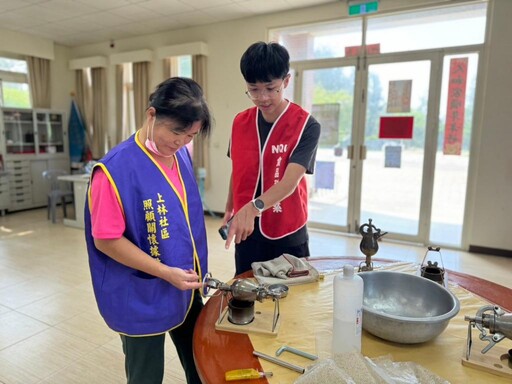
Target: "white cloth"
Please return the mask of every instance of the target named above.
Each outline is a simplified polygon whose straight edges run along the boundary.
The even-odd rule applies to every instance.
[[[303,258],[299,258],[289,254],[284,254],[272,260],[261,262],[253,262],[251,265],[254,276],[260,284],[270,284],[283,283],[287,285],[291,285],[304,284],[317,281],[319,278],[319,273],[308,261]]]

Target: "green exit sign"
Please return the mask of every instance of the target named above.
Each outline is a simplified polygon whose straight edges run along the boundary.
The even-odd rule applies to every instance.
[[[374,0],[372,1],[348,1],[348,12],[349,16],[356,16],[371,13],[377,12],[378,8],[379,0]]]

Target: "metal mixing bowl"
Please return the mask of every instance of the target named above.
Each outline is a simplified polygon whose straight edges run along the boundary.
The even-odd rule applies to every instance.
[[[459,300],[447,289],[439,284],[420,276],[400,272],[384,271],[371,271],[358,274],[364,279],[363,317],[363,329],[372,334],[383,339],[399,343],[408,344],[421,343],[433,339],[444,331],[450,320],[459,313],[460,305]]]

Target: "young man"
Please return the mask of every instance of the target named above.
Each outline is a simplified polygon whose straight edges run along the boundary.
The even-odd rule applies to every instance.
[[[284,98],[284,89],[289,85],[289,54],[284,47],[276,43],[257,42],[251,45],[242,56],[240,64],[241,71],[247,85],[246,94],[255,106],[240,113],[234,118],[229,153],[232,163],[232,172],[223,224],[230,222],[226,248],[235,240],[236,275],[249,270],[252,263],[270,260],[286,253],[299,257],[309,256],[307,223],[308,201],[305,173],[312,174],[320,132],[320,125],[306,110]]]

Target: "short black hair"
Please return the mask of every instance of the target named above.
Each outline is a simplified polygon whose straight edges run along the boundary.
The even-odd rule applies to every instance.
[[[157,85],[155,90],[149,97],[149,107],[155,108],[156,112],[156,118],[166,118],[171,119],[180,125],[184,132],[188,130],[194,122],[198,121],[202,122],[201,128],[199,134],[205,137],[209,136],[212,125],[212,118],[201,88],[198,83],[191,79],[180,77],[172,77]]]
[[[240,65],[241,72],[244,78],[247,83],[266,82],[270,82],[276,79],[283,79],[288,75],[290,64],[289,65],[290,58],[289,54],[285,47],[275,42],[266,43],[261,41],[253,44],[245,51],[241,58]]]

